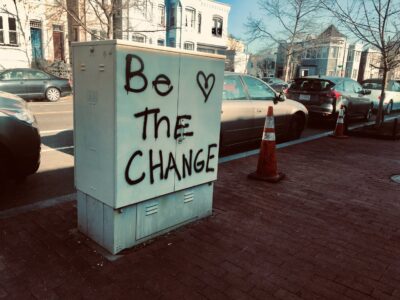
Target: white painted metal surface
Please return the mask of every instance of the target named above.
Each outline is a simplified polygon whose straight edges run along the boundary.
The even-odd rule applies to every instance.
[[[75,182],[78,192],[78,229],[111,252],[115,253],[196,219],[210,215],[212,211],[212,182],[217,179],[218,156],[224,60],[222,56],[199,54],[193,52],[154,47],[119,41],[105,41],[74,44],[74,102]]]
[[[180,51],[158,47],[146,47],[133,43],[118,41],[83,43],[74,45],[74,73],[75,89],[74,93],[75,183],[78,189],[112,207],[119,208],[186,188],[215,180],[217,175],[219,133],[224,61],[222,56],[199,54],[187,51]]]

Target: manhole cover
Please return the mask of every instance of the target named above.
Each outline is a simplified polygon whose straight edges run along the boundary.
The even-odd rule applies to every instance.
[[[393,175],[391,178],[392,181],[396,183],[399,183],[400,185],[400,175]]]

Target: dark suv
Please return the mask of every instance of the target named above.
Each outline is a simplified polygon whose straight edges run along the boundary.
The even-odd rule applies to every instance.
[[[311,115],[323,117],[331,117],[335,118],[339,109],[343,105],[345,109],[345,118],[363,117],[364,119],[369,120],[372,114],[373,104],[369,97],[372,91],[363,89],[359,83],[349,78],[321,76],[319,77],[310,77],[296,78],[287,91],[287,98],[298,101],[306,106]]]
[[[8,178],[19,180],[23,179],[27,176],[36,172],[39,166],[40,160],[40,151],[41,141],[37,126],[36,121],[32,113],[27,109],[25,101],[18,96],[3,92],[0,92],[0,185]]]

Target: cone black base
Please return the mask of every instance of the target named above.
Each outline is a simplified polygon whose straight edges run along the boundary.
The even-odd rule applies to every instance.
[[[264,181],[272,183],[276,183],[280,181],[285,178],[285,174],[280,172],[275,176],[260,176],[260,175],[256,173],[258,172],[254,172],[248,175],[249,180],[250,179],[258,180],[260,181]]]

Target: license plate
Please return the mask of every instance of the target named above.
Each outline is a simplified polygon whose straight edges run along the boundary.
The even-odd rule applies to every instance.
[[[309,101],[310,99],[310,95],[308,95],[300,94],[299,96],[299,100]]]

